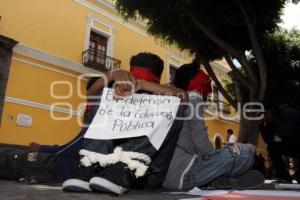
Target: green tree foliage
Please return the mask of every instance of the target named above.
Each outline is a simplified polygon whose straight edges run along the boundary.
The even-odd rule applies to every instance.
[[[188,50],[193,53],[197,53],[201,52],[201,56],[205,57],[211,60],[223,57],[226,52],[220,48],[217,44],[208,37],[197,24],[199,23],[217,35],[233,47],[243,51],[252,49],[251,42],[249,36],[248,30],[238,4],[235,0],[228,0],[224,1],[218,0],[163,0],[116,0],[116,7],[125,18],[136,18],[141,16],[147,19],[148,23],[148,32],[171,43],[178,44],[180,48]],[[266,31],[274,30],[277,24],[280,20],[280,11],[285,1],[283,0],[256,0],[248,1],[241,1],[253,19],[255,18],[255,25],[257,28],[257,35],[263,35]]]
[[[232,70],[232,79],[235,84],[235,90],[240,90],[244,87],[248,93],[249,101],[256,101],[261,102],[265,99],[267,84],[267,68],[265,59],[260,44],[266,35],[275,31],[280,20],[281,11],[287,0],[116,0],[116,7],[121,14],[128,19],[134,19],[138,17],[142,17],[146,19],[148,23],[148,30],[151,34],[172,44],[178,45],[181,49],[189,51],[194,54],[196,59],[202,64],[215,83],[219,90],[223,95],[235,108],[238,102],[246,103],[244,98],[240,97],[234,99],[229,95],[220,83],[213,71],[210,62],[217,59],[225,58]],[[258,132],[257,126],[249,122],[241,125],[240,141],[256,143]],[[247,58],[245,54],[247,50],[252,50],[258,65],[253,65]],[[245,73],[241,73],[232,62],[232,59],[236,59],[240,62]]]
[[[268,84],[265,101],[267,103],[278,104],[283,103],[295,105],[300,103],[300,31],[294,30],[289,31],[281,29],[272,34],[268,34],[262,46],[264,54],[268,68]],[[257,62],[254,58],[252,61],[254,65],[257,65]]]
[[[268,68],[267,72],[268,82],[265,100],[264,101],[265,104],[289,104],[298,107],[300,103],[300,31],[294,29],[289,31],[284,29],[278,29],[277,31],[271,34],[267,34],[263,42],[262,46],[263,52]],[[234,87],[234,82],[227,80],[225,82],[225,87],[226,91],[230,94],[232,98],[236,98]],[[257,62],[252,52],[248,57],[249,62],[253,65],[257,65]],[[248,99],[246,90],[242,90],[244,98]]]

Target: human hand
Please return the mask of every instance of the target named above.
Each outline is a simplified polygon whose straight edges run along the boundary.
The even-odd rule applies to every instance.
[[[40,148],[41,145],[37,143],[33,142],[31,142],[28,147],[28,150],[31,152],[38,152]]]
[[[114,89],[114,97],[117,99],[121,99],[125,97],[130,96],[136,91],[137,91],[138,82],[133,76],[130,72],[123,70],[117,70],[111,72],[111,77],[115,82]]]

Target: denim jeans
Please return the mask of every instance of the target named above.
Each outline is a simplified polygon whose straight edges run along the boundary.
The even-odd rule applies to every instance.
[[[204,158],[200,156],[197,156],[191,168],[184,176],[183,183],[183,188],[181,189],[188,190],[194,187],[200,187],[209,183],[219,177],[224,176],[237,176],[242,174],[249,170],[254,164],[254,152],[253,147],[249,144],[238,144],[240,147],[240,152],[236,153],[231,147],[226,147],[221,150],[217,150],[213,153],[209,154]]]

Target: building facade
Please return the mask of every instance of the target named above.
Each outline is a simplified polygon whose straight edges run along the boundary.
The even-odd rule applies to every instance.
[[[140,52],[151,52],[160,56],[164,61],[165,66],[162,78],[162,83],[168,83],[172,78],[173,73],[180,65],[191,61],[189,55],[175,48],[165,45],[147,33],[145,23],[141,21],[125,21],[119,16],[111,2],[106,0],[53,0],[49,1],[33,0],[22,1],[18,0],[1,0],[0,5],[0,35],[18,42],[11,51],[7,84],[3,98],[0,134],[0,143],[16,144],[25,145],[33,141],[43,144],[64,144],[79,132],[85,100],[85,89],[88,78],[85,74],[102,73],[111,69],[128,69],[130,57]],[[224,142],[226,137],[226,129],[231,128],[238,134],[238,122],[234,120],[226,120],[216,115],[215,119],[207,121],[209,134],[212,141]],[[215,68],[222,75],[226,76],[227,70],[222,62],[214,64]],[[223,101],[222,97],[217,99]],[[213,115],[208,112],[208,116]]]

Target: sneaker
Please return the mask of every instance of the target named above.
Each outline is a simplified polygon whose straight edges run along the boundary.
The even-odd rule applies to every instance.
[[[89,181],[95,172],[95,166],[88,167],[80,166],[78,170],[78,172],[75,178],[69,179],[63,182],[62,189],[67,192],[90,192],[92,191],[89,185]]]
[[[125,170],[125,164],[121,163],[118,163],[107,167],[101,172],[96,176],[90,179],[89,183],[90,187],[92,190],[97,192],[112,193],[120,195],[125,193],[129,191],[131,175],[130,170],[129,172],[126,168]]]
[[[238,190],[253,189],[257,188],[264,184],[265,179],[263,175],[257,171],[251,170],[242,175],[234,177],[221,177],[212,182],[212,186],[216,188],[217,189],[234,189]]]

